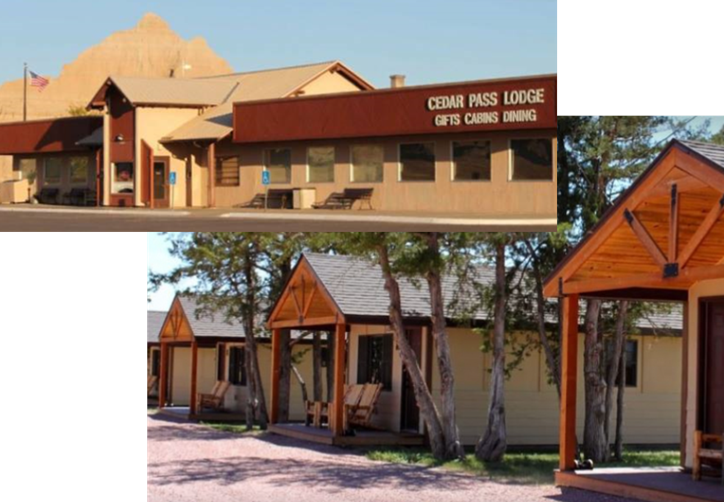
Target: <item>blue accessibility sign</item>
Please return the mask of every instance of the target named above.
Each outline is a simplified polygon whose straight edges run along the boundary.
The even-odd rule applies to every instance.
[[[262,171],[262,184],[265,185],[269,185],[271,181],[270,178],[270,172],[265,170],[266,171]]]
[[[176,183],[176,173],[174,172],[170,172],[169,175],[169,184],[171,185],[175,185]]]

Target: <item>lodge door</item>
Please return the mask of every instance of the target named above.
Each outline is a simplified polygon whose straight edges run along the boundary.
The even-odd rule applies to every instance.
[[[402,372],[402,395],[401,418],[401,430],[414,431],[419,432],[419,410],[414,393],[412,382],[407,371],[403,367]],[[422,332],[421,328],[405,328],[406,337],[416,355],[418,364],[421,364],[422,346]]]
[[[153,190],[154,208],[169,208],[169,187],[168,183],[169,169],[169,162],[167,158],[163,158],[155,157],[153,163]]]
[[[701,360],[701,428],[705,433],[720,434],[724,433],[724,299],[701,301],[701,339],[702,343]]]

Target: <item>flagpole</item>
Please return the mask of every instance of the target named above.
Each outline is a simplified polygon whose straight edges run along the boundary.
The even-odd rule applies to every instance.
[[[24,63],[24,86],[23,91],[24,89],[23,96],[23,121],[27,121],[27,63]]]

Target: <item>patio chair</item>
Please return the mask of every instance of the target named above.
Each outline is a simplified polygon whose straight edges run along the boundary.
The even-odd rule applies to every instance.
[[[382,389],[382,383],[373,384],[369,383],[364,385],[364,388],[358,404],[346,407],[345,417],[348,425],[357,425],[370,428],[372,416],[375,412],[378,399]]]
[[[724,484],[724,466],[723,462],[724,444],[724,435],[706,434],[696,430],[694,440],[694,448],[693,479],[696,481],[701,480],[702,472],[707,471],[701,467],[708,467],[718,470],[722,475],[722,484]]]
[[[78,206],[85,205],[86,194],[87,188],[72,188],[69,192],[65,193],[62,198],[65,204],[74,205]]]
[[[219,409],[223,406],[224,397],[230,386],[230,381],[217,381],[214,385],[210,394],[197,393],[197,400],[199,411],[204,408]]]
[[[153,375],[149,375],[147,381],[147,396],[149,396],[156,386],[158,382],[158,377]]]
[[[307,401],[305,404],[306,410],[305,421],[305,425],[309,426],[310,418],[312,419],[312,424],[316,427],[321,427],[324,418],[328,423],[329,419],[329,403],[325,402],[321,402]],[[344,398],[345,407],[359,404],[360,399],[362,396],[364,385],[358,384],[346,386]]]
[[[58,188],[42,188],[40,192],[34,196],[41,204],[58,204],[58,199],[60,192]]]

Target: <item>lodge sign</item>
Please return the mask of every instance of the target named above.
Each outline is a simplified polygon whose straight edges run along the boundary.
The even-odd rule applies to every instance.
[[[482,125],[502,123],[535,123],[538,119],[536,106],[545,104],[545,90],[541,88],[529,89],[507,90],[500,92],[495,91],[433,96],[426,99],[426,110],[434,112],[451,112],[449,113],[437,113],[434,118],[434,126],[439,127],[470,125]]]

